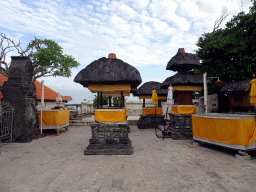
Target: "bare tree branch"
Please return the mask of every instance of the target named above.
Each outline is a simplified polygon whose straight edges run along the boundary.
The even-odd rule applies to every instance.
[[[9,65],[6,61],[6,57],[8,53],[14,50],[14,49],[11,48],[15,48],[21,56],[26,56],[26,52],[30,49],[28,47],[26,50],[22,50],[21,46],[20,45],[20,40],[18,44],[17,44],[12,40],[5,35],[7,34],[0,33],[1,40],[0,41],[0,66],[2,69],[2,64],[4,65],[5,71],[4,73],[8,75],[9,74],[9,70],[10,62]],[[4,47],[4,43],[7,43],[6,47],[5,45]]]
[[[216,20],[214,25],[213,32],[214,32],[219,28],[222,23],[226,18],[229,14],[227,11],[228,10],[223,10],[220,17]]]

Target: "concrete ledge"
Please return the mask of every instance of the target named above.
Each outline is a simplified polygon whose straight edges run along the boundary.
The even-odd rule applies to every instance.
[[[235,154],[236,159],[241,160],[250,160],[251,158],[251,156],[249,155],[247,155]]]

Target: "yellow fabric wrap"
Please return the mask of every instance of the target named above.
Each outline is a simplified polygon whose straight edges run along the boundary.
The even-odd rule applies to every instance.
[[[95,121],[108,122],[122,122],[127,121],[126,115],[129,113],[127,111],[125,107],[125,109],[95,109],[95,113],[94,118]]]
[[[145,108],[147,107],[144,108],[143,106],[142,110],[142,114],[147,114],[147,115],[151,114],[155,114],[156,111],[156,114],[162,114],[163,112],[162,113],[162,108]]]
[[[211,118],[198,117],[192,116],[192,122],[193,136],[213,141],[229,144],[239,145],[246,146],[251,145],[256,139],[255,119],[237,119],[239,120],[233,119]]]
[[[66,110],[50,110],[44,111],[42,112],[43,116],[42,119],[43,123],[42,125],[45,126],[58,126],[63,125],[69,122],[69,110],[65,109]],[[41,111],[38,111],[39,125],[41,125],[41,116]]]
[[[94,93],[99,91],[99,92],[103,91],[101,92],[115,92],[119,91],[118,92],[122,91],[126,92],[130,92],[131,88],[131,86],[129,85],[88,85],[88,89],[92,92]]]
[[[192,105],[179,105],[177,106],[173,105],[171,111],[172,113],[185,114],[195,114],[196,112],[196,107]]]
[[[251,81],[251,85],[250,98],[250,103],[256,104],[256,79],[254,79]]]
[[[152,94],[152,104],[157,105],[158,103],[158,97],[155,89],[154,91],[153,89]]]
[[[201,91],[202,87],[200,86],[173,86],[173,91]]]
[[[147,95],[149,96],[143,95],[145,96],[139,96],[139,99],[152,99],[152,96]],[[158,94],[158,97],[157,95],[158,99],[166,100],[167,98],[167,96],[159,96]]]
[[[107,96],[108,98],[108,96],[117,97],[121,97],[121,92],[120,91],[118,92],[114,91],[116,92],[103,92],[103,96]],[[123,96],[130,96],[130,92],[123,92]]]

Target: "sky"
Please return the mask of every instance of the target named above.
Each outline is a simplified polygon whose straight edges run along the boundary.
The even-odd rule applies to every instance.
[[[17,43],[20,41],[22,47],[24,50],[31,40],[37,39],[51,39],[58,43],[63,49],[63,54],[72,55],[81,65],[77,68],[72,69],[72,75],[70,78],[62,77],[44,77],[37,79],[40,83],[43,79],[45,85],[64,96],[70,96],[74,99],[67,103],[80,103],[85,99],[91,102],[95,94],[90,93],[88,89],[73,81],[76,75],[90,63],[102,57],[108,57],[108,53],[115,53],[117,58],[135,67],[140,73],[142,80],[141,86],[144,82],[153,81],[163,82],[167,78],[175,74],[173,71],[167,71],[166,68],[168,62],[177,52],[179,48],[184,48],[187,53],[194,53],[198,48],[196,44],[200,36],[205,33],[212,32],[214,24],[218,19],[223,11],[227,11],[228,16],[219,28],[225,28],[225,23],[231,19],[235,15],[242,11],[248,13],[252,4],[251,0],[135,0],[23,0],[0,0],[0,33],[5,34]],[[6,62],[11,62],[10,56],[18,56],[17,51],[12,51],[7,56]],[[139,100],[131,95],[126,99],[131,100]]]

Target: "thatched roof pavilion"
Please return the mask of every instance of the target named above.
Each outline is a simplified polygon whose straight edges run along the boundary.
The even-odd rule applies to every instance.
[[[201,74],[195,74],[192,72],[187,72],[190,70],[194,68],[199,67],[201,66],[200,62],[197,56],[193,54],[185,52],[184,48],[179,48],[177,54],[173,57],[171,59],[168,63],[166,69],[167,70],[179,71],[178,72],[178,73],[168,78],[162,83],[161,88],[163,89],[167,89],[172,83],[174,94],[173,92],[174,104],[177,105],[192,105],[193,93],[193,92],[202,90],[203,80],[203,75]]]
[[[179,71],[185,71],[185,72],[194,68],[199,67],[201,66],[201,62],[200,64],[198,57],[195,55],[190,53],[186,53],[184,49],[185,48],[180,48],[175,56],[171,58],[167,65],[166,70]]]
[[[86,67],[77,74],[74,80],[75,82],[79,83],[85,87],[87,87],[91,92],[96,93],[97,91],[97,95],[98,100],[97,104],[97,108],[102,107],[102,96],[109,96],[109,107],[111,107],[111,97],[116,96],[121,97],[121,108],[125,107],[124,106],[124,96],[129,96],[131,89],[136,89],[138,85],[142,82],[140,74],[138,70],[134,67],[126,63],[119,59],[117,59],[115,53],[110,53],[108,58],[103,57],[93,62]],[[99,105],[100,102],[100,107]]]
[[[159,107],[161,107],[161,102],[160,100],[166,100],[167,95],[167,91],[165,89],[161,89],[161,84],[160,82],[150,81],[145,83],[137,89],[135,89],[131,90],[134,96],[138,96],[141,99],[143,99],[143,107],[145,107],[145,99],[150,99],[152,96],[152,91],[155,90],[156,90],[157,94],[159,99]]]
[[[85,87],[88,87],[88,85],[117,85],[115,84],[130,85],[132,89],[133,88],[137,88],[137,86],[141,84],[142,80],[139,71],[134,67],[126,63],[119,59],[113,58],[107,58],[103,57],[99,59],[94,61],[85,68],[78,73],[75,78],[74,81],[81,84]]]
[[[201,86],[203,83],[203,75],[201,74],[186,74],[178,73],[166,79],[165,80],[161,85],[161,88],[164,89],[168,88],[170,85],[171,83],[173,86],[178,85],[196,85]]]
[[[229,82],[224,85],[220,90],[220,92],[224,92],[239,91],[244,91],[248,90],[248,89],[250,85],[251,80],[242,80],[244,81],[239,81]]]
[[[150,96],[152,95],[152,91],[155,89],[157,93],[158,96],[167,96],[167,91],[164,89],[159,88],[161,87],[161,83],[160,82],[150,81],[145,83],[141,86],[135,91],[134,96]]]

